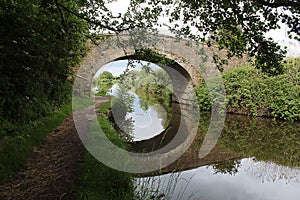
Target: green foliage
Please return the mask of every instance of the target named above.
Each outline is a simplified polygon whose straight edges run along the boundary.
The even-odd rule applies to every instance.
[[[176,36],[189,38],[197,42],[207,44],[208,47],[214,45],[220,49],[227,50],[227,58],[235,56],[241,57],[244,53],[250,55],[250,57],[255,59],[255,66],[268,74],[275,75],[282,73],[283,69],[281,62],[287,50],[281,48],[273,39],[265,37],[270,30],[281,28],[282,24],[287,26],[287,33],[289,37],[300,41],[299,23],[300,19],[300,3],[297,1],[284,1],[280,0],[268,1],[261,0],[255,1],[242,0],[230,1],[208,0],[197,1],[193,0],[181,0],[177,1],[165,0],[146,1],[132,0],[126,13],[115,16],[106,8],[106,4],[102,1],[83,1],[87,8],[83,14],[87,21],[93,24],[93,29],[100,33],[105,30],[117,33],[129,30],[133,32],[132,37],[137,37],[139,43],[148,42],[150,38],[136,36],[134,29],[145,29],[152,33],[158,32],[154,27],[167,27]],[[213,57],[220,70],[227,60],[223,58],[216,52]],[[162,21],[158,20],[158,16],[164,16],[169,23],[165,25],[165,20]]]
[[[299,120],[300,118],[300,104],[299,100],[300,96],[300,85],[295,85],[291,82],[289,82],[288,75],[284,75],[280,77],[275,77],[267,81],[267,84],[272,85],[272,90],[267,94],[269,95],[268,99],[271,111],[273,116],[285,119],[294,119]]]
[[[118,171],[107,166],[103,164],[96,159],[87,151],[85,151],[84,158],[78,173],[79,179],[77,183],[74,187],[78,199],[84,199],[88,200],[95,199],[95,200],[102,199],[114,199],[119,200],[128,199],[134,199],[134,190],[133,179],[132,175],[124,172]],[[126,148],[126,144],[120,139],[119,134],[113,127],[109,121],[104,113],[110,108],[110,103],[106,103],[99,111],[100,113],[100,117],[96,123],[99,123],[102,129],[106,135],[113,143],[121,148]],[[91,129],[96,128],[93,123]]]
[[[222,100],[222,93],[220,90],[220,82],[218,78],[214,78],[214,79],[207,80],[206,82],[201,82],[199,86],[195,89],[196,95],[196,100],[198,103],[202,111],[207,111],[211,110],[212,106],[212,102],[217,102],[217,104],[224,102]],[[207,86],[207,85],[210,85],[210,91]]]
[[[283,67],[282,60],[284,59],[285,55],[285,50],[282,50],[280,46],[273,41],[270,41],[263,39],[260,41],[258,46],[256,50],[255,48],[256,53],[251,52],[252,55],[255,54],[257,59],[256,59],[254,63],[256,67],[267,74],[271,75],[275,75],[282,74],[283,72]]]
[[[29,155],[31,155],[33,146],[39,144],[42,140],[46,134],[47,134],[59,125],[65,118],[65,117],[71,113],[71,105],[67,105],[57,110],[50,115],[35,122],[30,124],[17,126],[11,122],[6,121],[6,124],[1,124],[0,143],[0,158],[1,156],[0,165],[0,183],[4,182],[8,178],[17,170],[24,166]]]
[[[108,72],[109,71],[104,71],[104,72],[100,74],[100,76],[94,79],[93,82],[93,86],[97,88],[97,94],[100,95],[106,95],[106,94],[108,91],[113,85],[116,81],[115,82],[115,78],[112,73]]]
[[[60,105],[69,102],[71,91],[71,83],[73,68],[80,60],[86,51],[84,34],[87,33],[88,27],[86,23],[69,13],[63,12],[56,3],[58,1],[17,0],[15,1],[5,1],[0,4],[0,61],[0,120],[22,123],[29,122],[47,114]],[[65,5],[75,12],[79,12],[79,8],[76,1],[64,1]]]
[[[121,83],[129,90],[135,91],[141,99],[140,103],[142,104],[141,107],[146,110],[149,105],[153,105],[158,104],[163,105],[166,109],[170,108],[170,105],[172,97],[172,88],[171,81],[167,73],[163,69],[157,68],[158,69],[152,68],[148,65],[143,65],[140,70],[133,70],[129,71],[123,79]]]
[[[203,42],[210,46],[215,43],[221,49],[228,49],[227,57],[240,56],[247,52],[251,57],[256,57],[256,66],[267,73],[276,74],[282,71],[281,59],[285,53],[272,39],[266,38],[265,34],[271,30],[280,28],[281,24],[287,25],[287,32],[290,38],[300,40],[299,22],[300,20],[300,3],[297,1],[284,1],[280,0],[268,1],[260,0],[254,1],[242,0],[230,1],[208,0],[197,1],[193,0],[181,0],[177,1],[165,0],[146,1],[132,0],[126,14],[121,14],[117,17],[110,12],[103,1],[83,1],[85,6],[88,8],[83,14],[93,25],[94,30],[108,30],[112,32],[118,32],[141,28],[150,29],[152,33],[156,31],[154,27],[167,26],[175,35],[187,37],[198,42]],[[158,16],[164,16],[169,23],[165,26],[165,20],[162,22],[158,20]],[[225,60],[220,60],[221,65]],[[143,38],[146,42],[148,38]]]
[[[70,13],[65,11],[58,5],[58,1],[21,0],[5,1],[0,2],[0,119],[0,151],[1,157],[0,172],[1,180],[5,179],[15,171],[24,165],[32,150],[32,146],[40,142],[45,135],[58,125],[64,119],[71,109],[69,104],[71,97],[72,83],[74,68],[84,55],[87,49],[85,44],[86,38],[85,36],[88,32],[88,24],[82,20]],[[80,7],[77,0],[65,0],[64,5],[74,12],[79,12]],[[68,106],[62,107],[65,103]]]
[[[258,109],[265,109],[265,94],[264,92],[266,85],[262,82],[264,78],[262,74],[257,70],[256,70],[250,66],[245,66],[247,67],[237,68],[224,73],[223,76],[224,83],[226,87],[227,99],[227,106],[230,110],[231,107],[234,110],[240,110],[240,112],[251,113],[256,116]]]
[[[235,56],[241,57],[245,52],[251,57],[255,57],[255,66],[262,69],[262,71],[272,75],[281,74],[283,67],[281,63],[286,51],[270,38],[266,38],[264,34],[271,30],[279,28],[281,22],[288,25],[288,30],[289,36],[299,40],[300,38],[299,26],[296,24],[300,21],[299,14],[300,6],[299,2],[285,1],[276,0],[271,3],[268,1],[247,1],[243,0],[231,1],[207,0],[198,2],[193,0],[182,0],[173,4],[172,9],[166,10],[171,22],[180,24],[177,21],[184,21],[182,26],[174,25],[173,30],[175,33],[187,36],[194,40],[205,43],[209,46],[215,44],[220,49],[226,49],[228,58]],[[214,57],[217,63],[219,68],[222,69],[222,64],[226,63],[224,59],[220,59],[217,53]],[[199,31],[199,35],[193,32],[194,28]],[[280,7],[283,10],[276,9]]]
[[[152,68],[149,63],[142,65],[141,69],[133,70],[130,71],[126,73],[126,76],[123,76],[120,82],[121,82],[122,86],[123,84],[127,89],[134,90],[142,88],[144,89],[142,90],[152,93],[160,94],[164,92],[166,87],[167,88],[171,88],[171,81],[167,73],[163,69],[159,68]]]
[[[85,152],[84,158],[82,163],[80,167],[79,177],[79,181],[78,185],[74,188],[77,194],[77,199],[86,200],[112,199],[117,200],[131,200],[133,195],[133,181],[130,175],[123,172],[118,171],[108,167],[97,160],[91,155],[87,152]]]
[[[137,50],[135,56],[140,60],[148,61],[153,63],[160,64],[164,65],[171,66],[175,64],[176,64],[176,62],[170,59],[165,56],[158,53],[157,52],[150,49],[139,49],[141,50]]]
[[[284,70],[284,74],[272,77],[267,76],[258,70],[250,66],[246,66],[232,69],[223,73],[223,81],[226,88],[226,105],[229,112],[252,115],[256,116],[265,115],[290,120],[300,120],[300,104],[299,100],[300,96],[299,73],[300,69],[299,64],[299,58],[292,61],[288,61],[289,64],[285,64],[283,70]],[[217,87],[211,92],[216,95],[211,95],[208,90],[205,83],[202,83],[196,90],[200,108],[203,110],[211,110],[211,102],[216,101],[221,94],[217,92]],[[212,84],[215,80],[208,80]]]

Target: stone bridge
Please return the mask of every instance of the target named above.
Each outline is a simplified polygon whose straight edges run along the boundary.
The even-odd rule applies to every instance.
[[[91,49],[82,63],[76,76],[82,79],[82,84],[78,85],[77,88],[81,93],[83,90],[88,94],[90,93],[91,85],[91,81],[98,70],[107,63],[117,60],[134,58],[135,51],[141,49],[151,49],[164,56],[176,62],[173,66],[168,66],[158,65],[166,71],[172,80],[173,88],[176,98],[174,101],[185,104],[190,104],[189,100],[193,94],[193,89],[203,80],[220,75],[220,73],[213,62],[211,57],[216,48],[208,48],[201,45],[197,45],[186,40],[163,35],[148,35],[141,38],[139,35],[132,39],[132,36],[124,35],[114,36],[116,35],[108,35],[105,40],[98,45],[91,45]],[[245,60],[233,59],[229,61],[229,66],[234,67],[245,63]],[[226,52],[219,51],[220,57],[224,57]]]
[[[145,172],[144,168],[148,167],[148,171],[153,171],[159,168],[163,168],[174,162],[188,150],[197,134],[199,119],[199,112],[198,108],[193,106],[194,92],[194,87],[198,85],[202,80],[207,80],[214,77],[220,76],[220,72],[216,68],[210,57],[210,53],[203,47],[182,39],[177,39],[172,37],[157,35],[137,35],[133,36],[123,35],[117,36],[108,36],[96,46],[92,45],[90,51],[83,61],[77,73],[73,89],[73,106],[74,104],[74,96],[83,97],[85,96],[90,99],[95,97],[91,90],[93,77],[99,69],[106,64],[113,61],[123,59],[130,58],[135,55],[136,50],[143,49],[151,49],[162,55],[176,62],[174,66],[166,66],[158,65],[167,72],[171,79],[173,87],[173,101],[179,104],[178,112],[181,115],[175,128],[176,135],[170,139],[164,147],[153,152],[160,156],[150,156],[145,159],[138,159],[138,163],[133,170],[127,172],[141,173]],[[218,124],[222,125],[223,119],[216,117],[218,121],[212,123],[213,128],[208,130],[208,136],[204,138],[203,149],[195,152],[202,152],[202,155],[207,157],[209,152],[213,150],[215,146],[211,139],[216,136],[213,132],[218,129]],[[96,114],[92,112],[89,115],[96,118]],[[202,164],[209,163],[208,161],[202,162]],[[150,162],[153,166],[149,166]],[[76,116],[73,117],[76,121]],[[79,117],[77,121],[81,120]],[[111,154],[115,153],[113,150]],[[177,114],[175,111],[174,116]]]
[[[151,49],[168,58],[176,62],[176,64],[172,66],[168,66],[158,65],[166,71],[171,79],[175,96],[173,100],[180,103],[189,104],[188,99],[192,92],[194,87],[198,85],[201,79],[199,68],[200,64],[204,63],[204,59],[206,59],[206,55],[197,55],[198,47],[187,46],[186,41],[182,40],[178,40],[174,41],[175,38],[163,36],[155,36],[156,42],[150,42],[147,44],[138,44],[145,42],[142,40],[136,39],[132,42],[130,37],[126,35],[122,36],[111,36],[99,45],[98,46],[92,45],[89,53],[82,63],[78,72],[77,73],[76,77],[83,80],[77,88],[79,93],[85,92],[83,93],[89,94],[91,89],[91,81],[98,70],[107,63],[117,60],[134,58],[135,51],[139,49]],[[193,62],[188,62],[189,60]]]

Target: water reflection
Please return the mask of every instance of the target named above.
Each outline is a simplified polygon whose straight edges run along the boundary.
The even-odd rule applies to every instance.
[[[227,115],[221,136],[212,152],[203,159],[199,159],[198,154],[199,149],[209,125],[210,119],[210,113],[201,113],[198,135],[188,151],[176,163],[160,172],[169,173],[175,170],[182,172],[145,178],[136,179],[138,188],[144,185],[149,193],[143,194],[148,196],[143,199],[150,199],[151,195],[163,199],[256,199],[272,200],[279,199],[299,199],[300,195],[300,168],[300,122],[289,122],[264,118],[254,118],[238,115]],[[144,66],[141,72],[129,73],[123,81],[124,88],[120,83],[113,85],[110,95],[115,96],[112,109],[115,119],[120,119],[117,125],[135,141],[146,140],[152,138],[164,131],[166,127],[176,129],[175,125],[180,123],[172,115],[172,122],[170,122],[172,111],[176,107],[165,101],[168,97],[167,88],[160,85],[166,77],[156,78],[161,74]],[[138,148],[144,152],[144,145],[136,146],[138,153]],[[145,78],[147,74],[150,77],[147,82]],[[172,133],[168,137],[173,138]],[[157,143],[161,143],[161,137]],[[155,140],[149,140],[152,144]]]
[[[270,161],[280,165],[295,167],[300,167],[300,122],[291,122],[266,118],[253,118],[237,115],[227,115],[225,125],[220,139],[219,140],[219,144],[234,152],[243,154],[247,156],[256,157],[257,160]]]
[[[159,104],[150,105],[145,99],[141,99],[135,92],[131,91],[123,91],[120,96],[120,84],[115,84],[112,88],[109,94],[114,96],[112,103],[113,118],[119,127],[123,132],[127,133],[131,136],[133,141],[139,141],[149,139],[154,137],[164,131],[166,126],[167,112],[165,108]],[[121,102],[127,105],[127,109],[121,109],[126,106],[120,106]],[[123,123],[125,122],[131,121],[131,123]],[[130,98],[130,101],[125,100]]]
[[[299,199],[300,195],[300,122],[290,122],[265,118],[253,118],[245,116],[228,114],[226,118],[224,128],[217,145],[212,152],[202,159],[197,158],[200,145],[207,130],[210,118],[210,113],[202,113],[199,128],[199,132],[194,142],[186,153],[175,163],[168,167],[161,170],[165,175],[136,179],[142,186],[144,181],[147,181],[150,188],[149,191],[154,191],[158,194],[164,194],[167,199],[228,199],[270,200],[289,199],[294,200]],[[175,170],[179,172],[176,173],[170,173]],[[169,184],[173,185],[171,190]]]
[[[113,116],[111,115],[110,114],[109,118],[116,123],[115,128],[119,130],[120,136],[124,141],[128,141],[132,140],[132,131],[133,133],[134,128],[133,126],[134,122],[132,118],[127,117],[127,112],[132,112],[134,108],[133,109],[134,96],[128,93],[126,89],[125,88],[121,86],[116,86],[118,87],[112,87],[114,88],[113,93],[115,98],[112,99],[112,112]]]
[[[151,178],[145,178],[135,180],[141,186],[145,180],[151,185],[152,189],[156,194],[163,194],[166,199],[187,199],[228,200],[236,199],[239,200],[280,200],[285,199],[294,200],[298,200],[300,195],[300,185],[299,181],[300,175],[300,170],[282,166],[280,166],[270,162],[256,161],[252,158],[246,158],[238,161],[240,164],[237,169],[237,171],[234,175],[226,173],[216,173],[214,166],[205,166],[194,169],[173,174],[168,174]],[[147,195],[151,195],[150,191]],[[261,174],[256,173],[261,171]],[[170,190],[170,183],[172,187]],[[139,186],[137,190],[141,189]]]
[[[137,60],[121,60],[117,61],[114,61],[104,66],[95,74],[93,82],[93,90],[95,94],[100,96],[107,95],[112,95],[112,111],[109,119],[114,122],[115,128],[119,130],[122,138],[126,141],[141,141],[150,139],[162,133],[168,125],[171,114],[171,110],[172,86],[170,77],[164,70],[157,65],[149,62]]]

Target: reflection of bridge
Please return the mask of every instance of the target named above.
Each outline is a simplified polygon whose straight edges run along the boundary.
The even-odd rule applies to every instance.
[[[203,158],[199,158],[199,145],[200,147],[203,141],[203,138],[201,138],[201,134],[198,133],[198,134],[193,142],[189,148],[177,161],[166,167],[160,170],[159,173],[162,174],[178,171],[183,171],[192,169],[204,166],[218,163],[237,159],[244,158],[245,156],[241,154],[238,154],[230,152],[222,147],[218,145],[214,146],[214,147],[210,152],[210,153]]]
[[[203,134],[199,133],[189,148],[183,156],[179,160],[164,168],[159,173],[167,173],[175,171],[182,171],[220,162],[236,159],[243,158],[244,156],[240,154],[231,153],[225,150],[221,147],[217,145],[212,150],[207,156],[201,159],[198,157],[199,151],[199,147],[202,142],[203,138]],[[150,139],[146,140],[139,141],[131,144],[132,148],[131,151],[138,152],[150,152],[154,150],[157,150],[167,145],[174,138],[177,133],[181,118],[181,114],[179,104],[173,102],[172,107],[173,112],[171,121],[170,119],[169,130],[167,127],[166,131]],[[110,102],[110,97],[106,97],[96,96],[94,99],[95,108],[97,109],[101,107],[105,102]],[[181,132],[180,136],[184,138],[177,142],[183,141],[188,135],[188,131],[186,132]],[[165,150],[167,151],[175,147],[180,144],[172,143],[174,144]]]
[[[204,134],[198,133],[193,142],[190,146],[188,150],[180,158],[180,159],[168,166],[160,170],[159,173],[163,173],[161,174],[177,171],[182,171],[191,169],[203,166],[217,163],[235,159],[243,158],[244,156],[241,154],[232,153],[217,145],[210,151],[210,153],[203,158],[199,158],[199,148],[203,141]],[[164,150],[166,152],[180,145],[180,142],[182,142],[188,137],[189,133],[188,129],[181,129],[180,134],[178,134],[179,124],[184,122],[180,122],[181,118],[181,114],[185,113],[184,109],[179,108],[180,105],[176,103],[173,103],[172,106],[173,113],[168,128],[163,132],[161,134],[154,137],[146,140],[138,141],[131,143],[131,151],[138,152],[149,152],[158,150],[166,146],[173,140],[177,141]],[[179,136],[181,138],[175,138]]]

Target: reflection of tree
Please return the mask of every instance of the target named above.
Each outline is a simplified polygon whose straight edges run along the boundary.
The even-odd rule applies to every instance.
[[[141,109],[145,111],[149,109],[149,102],[145,99],[144,98],[140,98],[139,102],[140,106]]]
[[[221,174],[226,174],[235,175],[238,171],[238,170],[241,165],[241,160],[231,160],[223,162],[222,162],[211,165],[212,166],[214,170],[214,174],[220,173]]]
[[[134,96],[128,92],[124,86],[119,84],[118,83],[118,87],[116,92],[112,101],[113,105],[118,107],[120,110],[120,117],[123,118],[125,117],[127,112],[133,112],[133,108]]]
[[[272,181],[281,179],[288,180],[295,180],[297,175],[299,178],[299,171],[293,168],[296,167],[300,167],[300,123],[298,122],[275,121],[268,118],[252,118],[245,116],[227,114],[223,130],[221,136],[218,141],[218,144],[224,147],[228,150],[232,152],[245,155],[245,157],[255,157],[258,161],[252,161],[249,165],[249,171],[253,170],[253,174],[257,177],[260,177],[264,181]],[[200,133],[205,133],[207,132],[210,119],[210,113],[201,113],[201,116],[199,126]]]
[[[261,180],[262,184],[264,182],[274,182],[279,180],[283,180],[287,183],[292,182],[299,182],[299,177],[300,173],[299,169],[294,169],[286,166],[278,165],[274,163],[270,162],[256,161],[252,159],[247,159],[243,164],[243,166],[247,169],[244,169],[252,174],[252,175]]]
[[[140,99],[139,104],[140,104],[140,108],[144,110],[148,110],[151,105],[158,114],[159,117],[165,119],[165,110],[167,110],[169,114],[171,110],[171,100],[172,94],[171,85],[171,81],[167,73],[163,69],[151,67],[151,63],[139,62],[137,61],[141,68],[138,70],[131,70],[126,72],[126,76],[124,73],[119,77],[120,83],[118,83],[128,90],[134,91],[138,95]],[[133,66],[133,63],[129,64]]]
[[[271,119],[259,118],[250,118],[243,116],[231,115],[227,115],[223,131],[218,143],[237,153],[242,153],[250,157],[255,157],[259,160],[267,161],[271,161],[278,164],[293,167],[300,167],[300,122],[293,122],[275,121]]]
[[[139,96],[140,100],[139,105],[140,103],[140,107],[144,110],[147,110],[149,107],[150,106],[155,110],[158,115],[159,118],[164,119],[170,119],[172,113],[171,110],[171,92],[166,91],[160,95],[159,95],[149,92],[142,90],[145,88],[141,88],[137,90],[136,89],[136,94]],[[168,121],[163,121],[161,122],[165,124],[162,124],[163,127],[166,124],[168,124]],[[167,113],[167,117],[166,115]]]
[[[120,85],[112,101],[112,110],[114,121],[115,121],[117,125],[116,129],[117,127],[121,132],[121,138],[127,141],[131,140],[132,139],[131,134],[132,134],[134,125],[133,124],[134,122],[132,118],[127,118],[127,113],[133,112],[133,108],[134,96],[128,93],[124,86]]]

